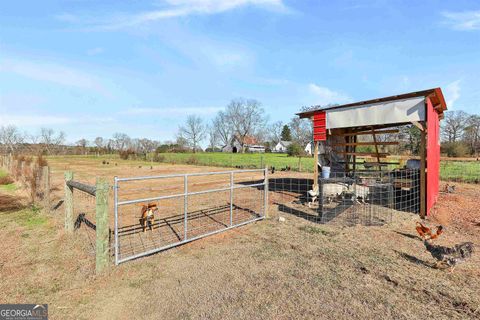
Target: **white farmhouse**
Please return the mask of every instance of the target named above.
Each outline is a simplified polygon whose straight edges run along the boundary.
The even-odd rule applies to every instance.
[[[289,145],[293,144],[292,143],[291,141],[279,141],[275,147],[273,148],[272,152],[282,153],[286,153]]]

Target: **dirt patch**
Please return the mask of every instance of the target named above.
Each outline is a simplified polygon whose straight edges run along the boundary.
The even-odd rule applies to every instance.
[[[52,319],[129,319],[133,318],[168,319],[303,319],[310,318],[333,319],[410,319],[426,316],[441,319],[478,319],[480,311],[480,258],[478,254],[451,273],[432,268],[433,260],[414,231],[418,216],[402,212],[394,215],[391,223],[381,226],[353,226],[321,225],[281,211],[272,202],[271,217],[285,217],[284,223],[272,218],[111,268],[105,276],[94,276],[94,257],[80,231],[69,237],[63,233],[62,205],[51,217],[21,210],[0,215],[2,238],[0,245],[0,301],[10,302],[41,301],[48,303]],[[445,232],[437,242],[446,245],[466,241],[480,245],[480,233],[474,223],[480,213],[476,205],[480,190],[477,186],[459,185],[455,194],[441,194],[439,207],[449,218]],[[92,181],[91,175],[99,173],[110,177],[123,171],[135,176],[149,172],[188,172],[213,169],[170,165],[146,169],[123,162],[109,166],[83,159],[70,163],[64,159],[56,159],[53,178],[58,185],[57,201],[61,199],[63,169],[74,168],[79,178]],[[426,223],[434,225],[438,223],[432,216]]]

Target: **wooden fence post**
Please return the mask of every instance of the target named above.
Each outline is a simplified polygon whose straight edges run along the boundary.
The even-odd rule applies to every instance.
[[[96,185],[96,273],[100,274],[108,267],[109,257],[109,221],[108,208],[109,186],[108,182],[101,178],[97,178]]]
[[[43,166],[42,169],[42,175],[44,192],[43,194],[44,200],[44,209],[46,213],[50,213],[50,171],[48,166]]]
[[[65,174],[65,197],[64,201],[65,211],[65,231],[68,233],[72,233],[74,230],[74,207],[73,192],[73,188],[69,186],[68,186],[67,182],[73,180],[74,176],[73,172],[71,171],[66,171]]]

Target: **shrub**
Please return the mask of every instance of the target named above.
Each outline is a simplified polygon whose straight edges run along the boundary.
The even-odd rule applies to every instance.
[[[122,160],[128,160],[130,156],[135,155],[135,152],[133,150],[129,149],[125,150],[123,150],[119,152],[119,155]]]
[[[446,142],[441,145],[441,152],[447,154],[448,157],[463,157],[467,155],[469,151],[468,147],[462,142]]]
[[[197,157],[194,155],[190,156],[186,161],[186,164],[193,165],[197,165],[199,161]]]
[[[305,154],[304,150],[303,149],[300,144],[296,143],[291,143],[287,148],[287,152],[289,156],[301,156]]]
[[[10,176],[2,176],[4,177],[0,177],[0,185],[7,185],[15,182],[14,181]]]
[[[155,153],[153,157],[153,161],[156,162],[165,162],[165,156],[158,153]]]
[[[37,165],[40,167],[48,166],[48,162],[47,161],[43,156],[44,155],[40,154],[37,157]]]

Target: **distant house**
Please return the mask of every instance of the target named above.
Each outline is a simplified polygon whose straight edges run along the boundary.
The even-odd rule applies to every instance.
[[[286,153],[289,145],[293,144],[292,143],[291,141],[279,141],[272,150],[272,152],[282,153]]]
[[[246,136],[244,140],[245,144],[244,145],[246,152],[259,153],[264,153],[265,151],[265,146],[262,145],[258,143],[258,142],[255,138],[250,136]],[[230,143],[222,148],[222,152],[241,153],[242,151],[242,146],[240,142],[240,140],[236,134],[231,140]]]

